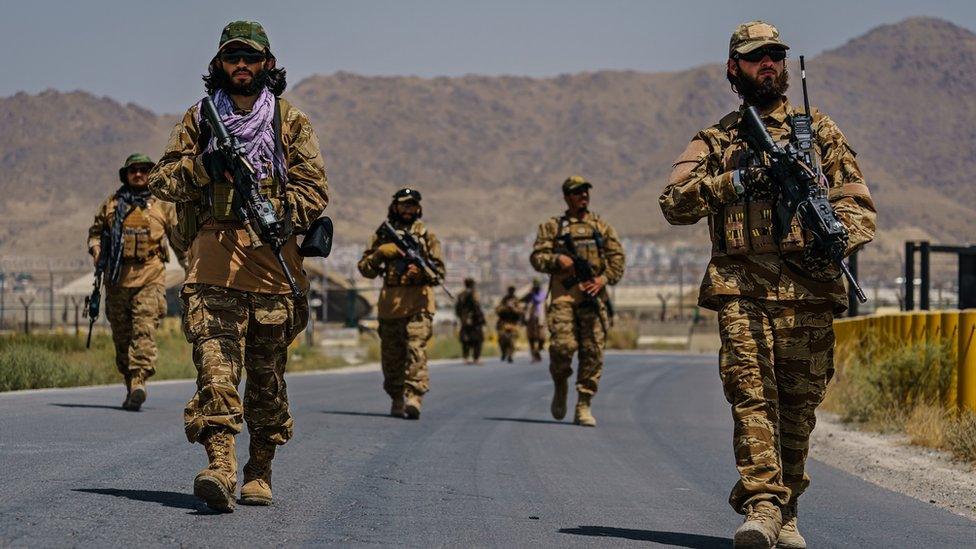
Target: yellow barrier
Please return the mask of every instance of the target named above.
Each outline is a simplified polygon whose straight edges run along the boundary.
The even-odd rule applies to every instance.
[[[838,368],[844,368],[853,348],[874,340],[882,345],[905,345],[921,343],[947,344],[949,359],[956,363],[953,385],[948,404],[976,411],[976,310],[960,311],[914,311],[835,320],[834,326],[836,345],[835,361]]]

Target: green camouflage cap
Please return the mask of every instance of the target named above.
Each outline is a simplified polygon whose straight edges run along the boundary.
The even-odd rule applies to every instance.
[[[133,165],[143,164],[154,165],[155,163],[150,157],[145,154],[141,153],[135,153],[128,156],[125,161],[123,168],[127,168]]]
[[[562,187],[563,194],[568,194],[576,190],[584,187],[590,189],[593,185],[581,176],[577,175],[572,175],[563,182]]]
[[[738,26],[731,36],[729,50],[729,58],[733,58],[737,54],[745,54],[764,46],[776,46],[789,50],[789,46],[780,40],[779,31],[772,25],[763,21],[749,21]]]
[[[218,47],[218,51],[222,50],[228,44],[234,42],[240,42],[260,52],[270,51],[270,43],[268,37],[260,23],[253,21],[241,21],[234,21],[225,26],[221,34]]]

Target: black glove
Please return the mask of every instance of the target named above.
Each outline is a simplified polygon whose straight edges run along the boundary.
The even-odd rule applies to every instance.
[[[767,173],[766,168],[755,166],[753,167],[739,168],[740,179],[749,195],[754,197],[761,196],[765,197],[771,195],[773,182]]]
[[[207,151],[201,154],[201,161],[212,181],[225,181],[224,171],[229,170],[222,154],[217,151]]]
[[[835,267],[834,260],[829,254],[827,250],[820,246],[810,245],[804,249],[801,261],[802,267],[808,272],[812,274],[822,274],[826,273]]]

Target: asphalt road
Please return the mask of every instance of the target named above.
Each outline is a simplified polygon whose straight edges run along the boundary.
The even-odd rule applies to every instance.
[[[730,534],[741,520],[725,503],[735,476],[730,447],[730,418],[721,393],[714,356],[610,355],[594,410],[600,427],[589,429],[552,421],[547,412],[551,387],[545,367],[519,360],[515,365],[475,367],[449,364],[432,369],[432,387],[419,423],[390,418],[378,371],[294,376],[288,380],[297,434],[275,460],[273,507],[240,507],[231,515],[211,515],[191,494],[192,477],[206,463],[202,448],[185,442],[180,415],[193,386],[186,382],[150,385],[150,399],[140,414],[118,410],[122,387],[56,390],[0,395],[0,546],[207,546],[346,545],[547,547],[666,546],[698,548],[731,547]],[[801,501],[801,530],[813,547],[976,547],[975,523],[813,461],[813,486]],[[241,437],[238,455],[246,459],[246,437]]]

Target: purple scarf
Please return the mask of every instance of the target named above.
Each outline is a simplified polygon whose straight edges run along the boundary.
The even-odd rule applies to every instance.
[[[530,300],[532,305],[533,311],[533,316],[540,317],[541,319],[543,312],[543,308],[542,306],[545,301],[546,295],[546,291],[540,288],[539,290],[534,292],[530,292]]]
[[[273,121],[275,109],[275,97],[265,86],[262,90],[251,111],[245,114],[236,114],[233,101],[224,90],[218,90],[213,97],[217,110],[230,133],[236,137],[244,146],[247,157],[255,170],[257,179],[262,180],[272,175],[267,171],[270,162],[282,185],[288,180],[284,157],[276,146],[273,128]],[[207,147],[208,152],[214,149],[212,142]]]

